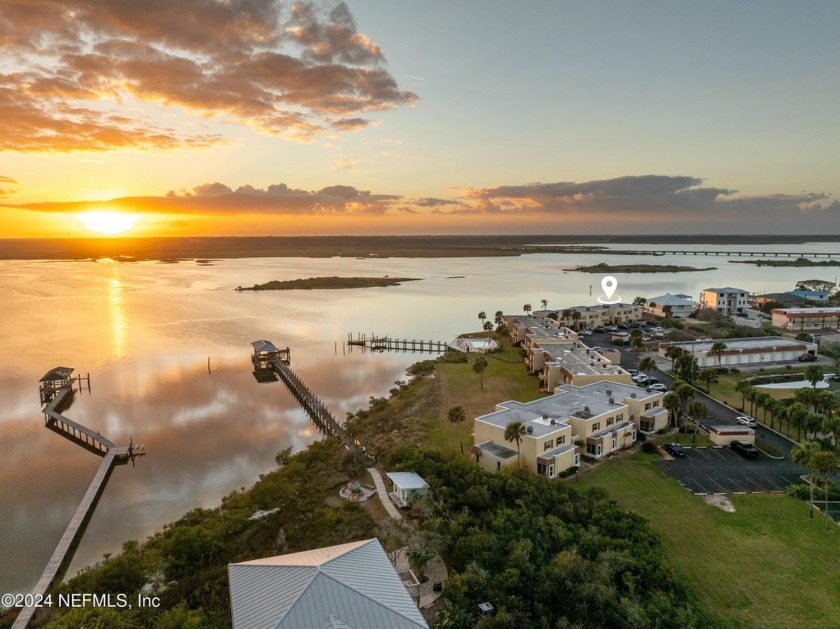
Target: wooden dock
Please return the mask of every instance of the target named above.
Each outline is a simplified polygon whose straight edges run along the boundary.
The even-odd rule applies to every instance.
[[[343,443],[347,449],[358,454],[364,461],[367,468],[375,464],[375,460],[360,443],[356,442],[336,419],[320,398],[311,391],[291,368],[287,359],[289,355],[287,348],[282,357],[278,356],[270,360],[260,355],[256,343],[265,343],[265,341],[251,343],[256,348],[251,360],[255,366],[259,365],[263,368],[268,365],[288,389],[319,430],[324,434],[338,437]]]
[[[138,456],[145,454],[142,446],[119,447],[105,437],[62,415],[59,411],[73,395],[73,379],[66,379],[61,387],[47,383],[42,379],[41,400],[47,404],[43,409],[46,427],[103,458],[101,463],[78,507],[65,530],[32,593],[36,600],[45,595],[56,580],[60,581],[70,562],[87,525],[103,492],[114,466],[124,464]],[[37,607],[22,607],[11,629],[25,629],[36,611]]]
[[[403,352],[438,353],[443,353],[450,349],[447,343],[441,341],[410,339],[401,339],[363,334],[357,334],[355,337],[349,333],[346,345],[350,352],[353,347],[361,347],[363,351],[369,351],[382,352],[386,351]]]

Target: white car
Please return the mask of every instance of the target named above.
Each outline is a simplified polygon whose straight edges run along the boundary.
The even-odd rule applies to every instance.
[[[649,380],[649,376],[644,373],[640,373],[632,377],[632,381],[636,383],[645,383]]]
[[[740,416],[736,418],[737,423],[750,427],[754,427],[758,425],[756,419],[750,416]]]
[[[652,384],[648,387],[647,388],[652,391],[657,392],[666,393],[668,390],[666,386],[666,385],[659,383],[654,383],[656,384]]]

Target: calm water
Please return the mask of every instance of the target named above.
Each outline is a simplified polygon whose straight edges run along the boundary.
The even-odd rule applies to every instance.
[[[292,348],[292,365],[338,416],[363,406],[370,395],[384,395],[417,354],[342,355],[341,342],[349,332],[373,332],[401,337],[445,340],[478,326],[477,312],[520,312],[526,302],[538,309],[542,298],[555,308],[592,303],[600,291],[600,276],[567,272],[577,264],[646,262],[717,266],[718,271],[657,275],[618,275],[618,293],[626,300],[673,291],[696,295],[705,287],[731,285],[757,292],[791,290],[798,279],[834,279],[837,269],[779,269],[727,263],[724,258],[659,256],[655,257],[541,254],[515,258],[419,259],[240,259],[219,261],[213,266],[153,263],[0,261],[0,476],[0,592],[29,590],[35,583],[101,460],[43,427],[36,382],[49,369],[60,364],[91,375],[92,392],[81,395],[66,414],[120,444],[144,443],[149,454],[135,465],[116,468],[77,554],[69,574],[118,549],[126,539],[141,539],[192,508],[215,506],[222,495],[253,483],[257,476],[273,467],[275,452],[290,445],[299,450],[320,437],[281,384],[259,385],[251,374],[249,342],[263,337]],[[397,287],[342,291],[235,292],[232,288],[277,279],[348,274],[423,278]],[[791,246],[794,251],[840,251],[837,243]]]

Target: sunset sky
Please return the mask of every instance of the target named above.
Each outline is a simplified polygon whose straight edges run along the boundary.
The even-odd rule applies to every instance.
[[[488,2],[484,0],[409,2],[372,1],[294,3],[271,0],[0,0],[0,237],[239,235],[510,233],[839,233],[840,225],[840,3],[835,0],[674,2],[670,0]]]

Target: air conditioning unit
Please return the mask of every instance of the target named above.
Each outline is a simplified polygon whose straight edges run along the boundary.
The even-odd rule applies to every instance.
[[[533,433],[533,427],[531,426],[527,426],[526,431],[526,433],[530,435],[531,434]]]

